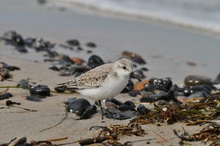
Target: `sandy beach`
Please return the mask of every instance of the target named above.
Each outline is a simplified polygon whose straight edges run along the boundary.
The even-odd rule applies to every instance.
[[[72,57],[79,57],[86,60],[93,54],[99,55],[106,62],[112,62],[121,57],[122,51],[126,50],[140,54],[146,60],[147,64],[138,67],[146,67],[150,70],[145,73],[147,79],[154,77],[162,78],[166,77],[170,77],[175,84],[181,85],[185,77],[192,74],[205,76],[214,79],[219,73],[220,63],[219,56],[219,52],[220,37],[215,35],[211,34],[150,21],[126,17],[102,14],[77,7],[73,10],[62,8],[52,8],[44,5],[40,5],[35,1],[22,0],[18,1],[14,0],[2,0],[0,3],[0,37],[7,31],[13,30],[21,34],[24,38],[31,37],[39,37],[57,44],[61,44],[70,39],[78,39],[85,51],[77,52],[57,47],[57,52],[67,54]],[[42,132],[39,130],[52,126],[60,121],[65,115],[64,101],[74,97],[83,97],[78,94],[59,94],[53,93],[53,95],[42,100],[42,102],[35,102],[24,99],[23,97],[29,95],[29,91],[22,89],[9,89],[9,92],[13,94],[12,100],[15,102],[20,102],[22,107],[38,111],[36,112],[30,112],[17,108],[6,108],[0,110],[0,144],[5,143],[16,137],[24,136],[28,138],[28,142],[31,140],[44,140],[68,137],[56,144],[72,142],[82,139],[97,136],[98,130],[89,131],[90,126],[108,126],[111,124],[119,124],[128,123],[130,120],[123,120],[101,119],[101,113],[95,114],[92,118],[85,120],[78,120],[75,114],[69,114],[66,120],[56,127]],[[60,77],[58,73],[48,69],[52,65],[49,63],[45,63],[43,53],[36,53],[33,49],[25,54],[16,51],[13,47],[6,45],[0,40],[0,62],[4,62],[8,64],[20,67],[20,71],[12,71],[13,79],[0,82],[0,86],[15,86],[20,80],[29,78],[31,82],[35,82],[36,84],[47,85],[53,90],[57,83],[65,82],[73,77]],[[133,137],[126,136],[121,138],[119,142],[134,141],[133,146],[146,145],[146,141],[151,143],[148,145],[178,145],[179,139],[173,133],[173,129],[183,132],[182,126],[190,133],[201,130],[201,126],[194,126],[188,127],[181,123],[176,123],[172,125],[168,125],[165,123],[159,127],[155,125],[144,125],[143,128],[147,133],[144,137],[132,136]],[[121,101],[131,100],[135,102],[139,101],[138,97],[131,97],[127,94],[119,94],[116,98]],[[97,48],[92,49],[86,46],[86,42],[96,42]],[[5,100],[1,100],[0,106],[5,106]],[[91,54],[85,52],[88,50],[92,50]],[[195,65],[190,65],[186,62],[191,62]],[[92,103],[95,102],[91,99],[87,99]],[[160,136],[168,140],[164,141]],[[80,145],[77,143],[69,145]],[[196,142],[191,144],[196,146]]]

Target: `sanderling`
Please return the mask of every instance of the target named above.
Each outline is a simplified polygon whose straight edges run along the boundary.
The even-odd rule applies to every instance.
[[[113,97],[119,94],[126,86],[128,82],[130,75],[132,75],[136,77],[133,73],[133,66],[132,62],[128,59],[124,58],[122,58],[113,63],[104,64],[88,71],[85,73],[69,81],[64,83],[58,84],[60,86],[65,86],[66,89],[70,90],[74,89],[74,90],[82,95],[93,99],[97,101]]]

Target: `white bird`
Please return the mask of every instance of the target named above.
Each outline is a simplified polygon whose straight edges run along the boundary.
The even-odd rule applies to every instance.
[[[130,75],[132,75],[137,78],[133,73],[133,66],[132,62],[128,59],[124,58],[122,58],[117,61],[113,63],[104,64],[93,69],[92,69],[85,73],[69,81],[64,83],[58,84],[60,86],[65,86],[67,90],[68,89],[73,89],[80,94],[93,99],[97,101],[97,100],[101,100],[113,97],[119,94],[126,86],[130,77]]]

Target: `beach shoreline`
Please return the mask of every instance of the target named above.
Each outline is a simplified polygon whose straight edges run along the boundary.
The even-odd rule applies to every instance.
[[[177,11],[178,15],[175,15],[171,14],[176,12],[174,11],[165,11],[167,10],[162,8],[166,8],[165,3],[161,3],[158,1],[156,2],[157,4],[149,2],[147,7],[146,8],[147,0],[146,3],[142,3],[143,7],[140,6],[140,1],[135,4],[136,3],[122,3],[104,1],[106,2],[99,2],[102,4],[96,4],[99,3],[98,1],[94,2],[87,2],[75,0],[69,1],[52,1],[48,0],[46,4],[49,3],[49,7],[54,7],[58,8],[62,10],[67,9],[79,9],[77,10],[83,9],[87,11],[91,11],[94,13],[95,10],[96,14],[104,14],[122,17],[123,18],[128,17],[129,19],[133,18],[134,19],[152,21],[158,23],[158,22],[163,24],[176,26],[181,27],[195,31],[195,30],[201,32],[210,33],[213,35],[219,35],[220,34],[219,27],[215,22],[214,24],[211,22],[207,22],[207,20],[203,21],[199,21],[197,17],[194,18],[194,22],[193,20],[189,13],[188,14],[188,19],[187,16],[182,15]],[[204,4],[202,3],[187,3],[186,1],[185,5],[188,5],[198,6]],[[195,12],[199,10],[197,6],[195,10]],[[208,10],[204,6],[202,10]],[[183,9],[188,7],[184,7],[183,4],[180,2],[182,5]],[[174,4],[176,2],[173,2],[174,6],[179,6]],[[187,12],[183,10],[184,12],[181,13],[187,13]],[[191,13],[191,15],[195,14],[196,13]],[[171,6],[168,1],[168,5]],[[209,5],[209,8],[213,7]],[[153,10],[152,7],[156,7]],[[212,12],[208,14],[212,15]],[[159,12],[155,11],[158,10]],[[139,5],[139,10],[138,8]],[[190,7],[193,8],[192,6]]]

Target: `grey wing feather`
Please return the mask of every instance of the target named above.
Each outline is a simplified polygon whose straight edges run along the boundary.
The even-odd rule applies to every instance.
[[[57,85],[61,85],[66,86],[67,89],[77,89],[94,88],[99,87],[103,82],[106,77],[111,69],[111,64],[104,64],[106,65],[102,65],[91,70],[67,82],[59,84]]]

